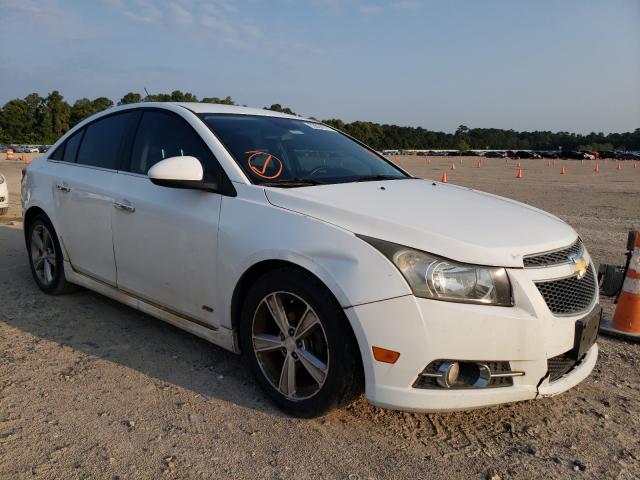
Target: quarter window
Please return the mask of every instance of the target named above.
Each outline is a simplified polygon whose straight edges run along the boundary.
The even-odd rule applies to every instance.
[[[146,174],[153,165],[164,159],[176,156],[194,156],[202,162],[206,169],[212,166],[212,155],[196,132],[183,120],[173,115],[157,111],[148,111],[143,113],[137,132],[132,152],[130,171],[134,173]]]
[[[76,157],[84,129],[80,131],[76,133],[67,140],[66,145],[64,149],[64,154],[62,158],[63,161],[72,163],[76,161]]]
[[[81,143],[77,158],[77,163],[92,166],[110,169],[116,169],[118,164],[118,156],[122,140],[126,129],[127,123],[130,117],[130,113],[124,113],[107,117],[99,120],[87,127],[84,137]]]

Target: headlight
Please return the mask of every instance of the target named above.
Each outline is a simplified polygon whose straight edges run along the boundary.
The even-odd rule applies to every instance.
[[[377,249],[389,259],[400,271],[409,284],[414,294],[419,297],[447,301],[506,306],[512,306],[511,288],[508,276],[504,268],[479,266],[459,263],[407,247],[369,237],[359,235],[359,237]]]

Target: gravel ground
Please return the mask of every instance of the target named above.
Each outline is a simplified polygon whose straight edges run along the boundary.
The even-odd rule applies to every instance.
[[[473,411],[444,414],[414,414],[377,409],[362,399],[319,420],[290,419],[271,406],[236,356],[166,324],[86,290],[62,297],[48,297],[38,291],[30,276],[23,244],[19,200],[20,167],[18,163],[0,161],[0,171],[9,177],[11,211],[0,222],[0,478],[133,478],[264,478],[275,479],[492,478],[640,478],[640,345],[603,337],[599,341],[602,353],[593,374],[578,387],[557,397]],[[475,158],[454,159],[456,170],[450,170],[451,158],[401,157],[394,159],[415,175],[439,179],[445,168],[450,182],[504,195],[550,211],[570,223],[580,233],[596,262],[622,263],[627,230],[640,227],[640,170],[627,161],[619,172],[612,162],[601,162],[602,172],[593,174],[593,162],[559,161],[549,168],[545,160],[522,160],[523,179],[515,179],[515,161],[489,160],[478,170]],[[611,315],[614,307],[604,298],[605,313]],[[565,175],[558,174],[562,165],[568,170]]]

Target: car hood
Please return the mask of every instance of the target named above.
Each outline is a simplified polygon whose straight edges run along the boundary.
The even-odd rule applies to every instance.
[[[533,207],[512,200],[464,187],[419,179],[397,180],[326,185],[288,189],[264,188],[267,199],[273,205],[330,223],[355,233],[396,243],[462,262],[485,265],[509,267],[523,267],[523,255],[547,251],[567,246],[576,240],[577,234],[569,225],[552,215]]]

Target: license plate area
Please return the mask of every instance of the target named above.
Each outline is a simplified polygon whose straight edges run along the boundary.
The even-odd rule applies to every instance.
[[[599,326],[602,314],[602,308],[598,305],[588,316],[577,321],[575,325],[575,332],[574,347],[569,353],[570,358],[577,361],[582,358],[596,341],[598,336]]]

